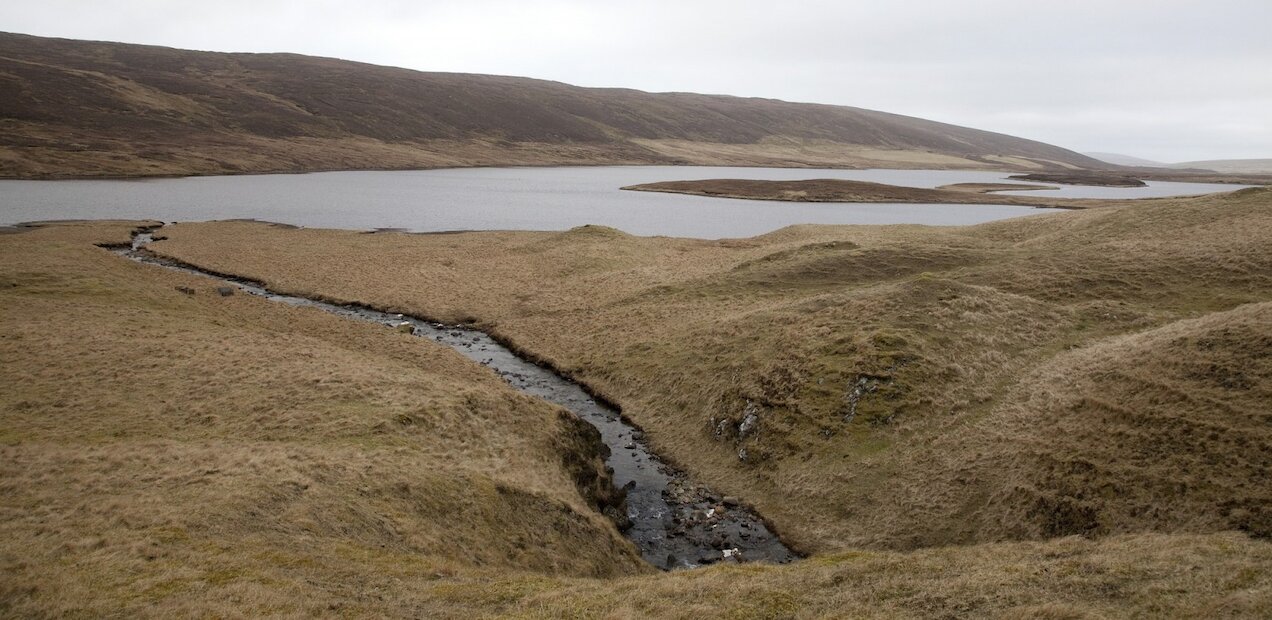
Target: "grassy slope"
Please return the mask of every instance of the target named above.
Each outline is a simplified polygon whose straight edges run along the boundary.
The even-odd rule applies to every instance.
[[[1093,542],[1074,537],[1041,543],[1003,543],[910,552],[852,552],[820,556],[798,564],[779,567],[743,566],[608,581],[560,580],[522,589],[496,609],[511,616],[552,618],[637,617],[674,618],[911,617],[1097,618],[1102,617],[1266,617],[1272,610],[1272,544],[1252,542],[1238,535],[1139,535]],[[490,580],[487,591],[508,592],[513,588],[503,580]],[[478,608],[489,611],[492,598],[488,593]]]
[[[432,73],[292,54],[226,54],[113,43],[55,39],[0,33],[0,176],[190,174],[337,169],[583,163],[680,163],[914,167],[1101,168],[1101,162],[1061,148],[1005,135],[851,107],[791,103],[768,99],[575,87],[557,82],[502,76]]]
[[[219,297],[213,281],[163,271],[115,257],[91,243],[126,240],[130,225],[58,226],[0,238],[0,445],[0,615],[133,613],[145,609],[156,615],[323,609],[328,605],[362,605],[393,586],[391,576],[427,583],[468,567],[499,567],[551,575],[619,575],[646,572],[633,547],[581,497],[575,480],[594,483],[601,466],[592,429],[562,410],[517,393],[492,374],[445,348],[383,329],[241,295]],[[183,285],[198,289],[192,297],[174,289]]]
[[[910,552],[852,550],[780,567],[718,567],[686,573],[621,576],[642,571],[605,521],[587,511],[570,478],[587,460],[562,464],[561,454],[587,453],[577,427],[552,408],[513,393],[490,374],[449,352],[386,330],[249,298],[214,296],[215,283],[118,260],[90,244],[125,239],[128,225],[60,226],[0,237],[0,341],[6,390],[0,397],[0,450],[3,454],[0,615],[326,615],[417,617],[703,617],[970,615],[1076,617],[1084,615],[1265,616],[1272,610],[1272,545],[1236,533],[1114,536],[922,549]],[[630,253],[605,266],[578,256],[578,246],[632,243],[610,231],[584,229],[565,234],[425,237],[455,243],[473,258],[489,248],[469,247],[477,236],[505,246],[518,238],[521,258],[550,253],[573,276],[610,278],[623,261],[647,260],[650,252]],[[1216,332],[1240,324],[1247,307],[1169,326],[1166,342],[1181,334],[1208,334],[1196,345],[1211,352],[1252,342],[1243,331]],[[658,259],[691,270],[710,249],[752,253],[765,242],[654,242],[671,245]],[[170,229],[185,248],[194,239],[227,240],[281,231],[257,226],[205,225]],[[418,237],[304,231],[295,234],[402,245],[384,266],[419,257]],[[1258,369],[1239,376],[1202,372],[1229,381],[1197,396],[1232,401],[1223,390],[1267,387]],[[1129,337],[1136,355],[1157,350],[1160,329]],[[1019,225],[976,230],[999,240],[1026,235]],[[813,231],[784,231],[766,242],[789,245]],[[1260,304],[1245,325],[1246,333],[1266,328]],[[1097,360],[1118,353],[1113,340],[1091,348]],[[875,229],[885,237],[921,229]],[[421,273],[445,266],[414,263]],[[847,246],[820,241],[823,252]],[[195,286],[192,298],[173,287]],[[1079,449],[1092,438],[1073,437]]]
[[[901,548],[1074,534],[1241,529],[1264,537],[1272,532],[1269,409],[1269,305],[1272,301],[1272,190],[1246,190],[1233,194],[1040,216],[970,227],[793,227],[752,239],[712,241],[634,237],[592,226],[561,233],[479,233],[455,235],[370,235],[324,230],[282,230],[246,223],[178,225],[159,249],[192,262],[261,279],[283,289],[360,301],[449,320],[474,319],[612,397],[648,432],[657,449],[723,491],[753,500],[790,540],[809,551],[862,547]],[[749,408],[759,407],[759,431],[739,438],[737,425]]]

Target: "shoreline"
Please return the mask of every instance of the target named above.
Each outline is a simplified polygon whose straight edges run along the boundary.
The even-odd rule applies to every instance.
[[[645,168],[660,167],[695,168],[768,168],[790,170],[926,170],[1007,173],[1025,172],[1021,169],[988,167],[937,166],[929,165],[910,167],[875,167],[850,164],[837,165],[791,164],[787,165],[769,164],[705,163],[690,163],[682,161],[668,161],[651,163],[625,162],[508,164],[438,166],[327,168],[319,168],[303,170],[280,170],[201,172],[192,172],[184,174],[170,174],[166,173],[126,175],[60,174],[29,176],[8,176],[0,173],[0,181],[92,181],[96,180],[129,181],[194,178],[290,175],[299,175],[344,172],[414,172],[438,170],[574,168],[626,167]]]
[[[663,166],[682,168],[768,168],[788,170],[928,170],[1007,173],[1026,176],[1037,171],[1020,168],[985,166],[941,166],[932,164],[911,166],[866,166],[848,163],[840,165],[787,163],[753,164],[723,163],[691,163],[683,161],[651,162],[615,162],[569,163],[552,162],[537,164],[520,163],[516,164],[414,166],[400,167],[338,167],[297,170],[267,170],[140,174],[103,174],[57,173],[29,176],[0,174],[0,182],[9,181],[137,181],[194,178],[295,175],[341,172],[413,172],[437,170],[630,167],[646,168]],[[1215,173],[1199,174],[1184,174],[1135,171],[1128,173],[1111,169],[1110,173],[1124,174],[1146,180],[1167,182],[1245,185],[1272,185],[1272,175]]]

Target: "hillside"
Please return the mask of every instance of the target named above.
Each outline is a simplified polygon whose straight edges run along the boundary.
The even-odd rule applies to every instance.
[[[588,499],[601,472],[588,427],[439,345],[380,327],[243,295],[219,296],[215,281],[130,262],[94,245],[124,242],[134,223],[63,223],[0,235],[0,349],[5,390],[0,395],[0,616],[11,617],[705,617],[1267,617],[1272,611],[1272,557],[1267,509],[1269,363],[1268,190],[1062,214],[956,229],[913,227],[797,227],[753,239],[716,242],[635,238],[595,227],[560,233],[373,235],[231,223],[169,226],[166,251],[276,277],[279,284],[456,315],[471,312],[621,398],[663,448],[763,504],[787,534],[822,552],[792,565],[728,565],[660,574],[646,566]],[[716,431],[746,397],[761,404],[759,433],[743,441]],[[564,282],[536,294],[532,281],[551,272]],[[332,262],[366,253],[374,262]]]
[[[667,163],[919,167],[1102,168],[1104,163],[1055,146],[994,133],[864,109],[726,96],[577,87],[555,82],[515,77],[424,72],[293,54],[234,54],[0,34],[0,177],[193,174],[513,164]]]
[[[1202,171],[1212,171],[1216,173],[1231,175],[1272,175],[1272,159],[1243,159],[1205,160],[1170,163],[1166,163],[1143,159],[1131,156],[1113,153],[1105,153],[1089,152],[1084,155],[1112,164],[1136,168],[1165,168],[1181,170]]]
[[[1211,160],[1184,162],[1170,165],[1174,168],[1203,169],[1226,174],[1255,174],[1272,175],[1272,159],[1233,159],[1229,160]]]
[[[262,604],[277,600],[264,584],[322,566],[341,571],[349,588],[408,557],[417,571],[448,572],[463,566],[484,566],[554,575],[610,576],[650,572],[633,547],[590,503],[589,496],[604,476],[595,429],[559,408],[517,392],[494,375],[443,346],[312,311],[289,308],[247,295],[219,296],[216,281],[144,267],[93,245],[126,242],[133,225],[118,222],[59,226],[0,236],[0,382],[0,540],[0,616],[30,616],[19,601],[51,595],[39,615],[102,615],[185,591],[184,605],[208,605],[195,591],[236,582],[230,597]],[[83,610],[91,599],[99,612]]]
[[[1118,153],[1094,152],[1087,152],[1083,154],[1101,161],[1122,166],[1141,167],[1167,167],[1169,164]]]
[[[1258,536],[1272,535],[1272,496],[1262,481],[1272,466],[1267,404],[1271,394],[1272,189],[1253,189],[1202,198],[1142,200],[1122,206],[1029,217],[961,228],[801,226],[742,241],[639,238],[592,226],[561,233],[365,234],[324,230],[286,230],[248,223],[179,224],[155,250],[222,272],[245,274],[283,290],[372,304],[448,321],[474,320],[605,394],[646,430],[655,448],[720,491],[748,498],[799,548],[820,552],[856,547],[903,548],[1066,535],[1242,529]],[[746,411],[758,415],[758,431],[737,431]]]

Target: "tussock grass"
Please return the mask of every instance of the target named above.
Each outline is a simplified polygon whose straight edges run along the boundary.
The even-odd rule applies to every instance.
[[[130,615],[146,609],[155,615],[289,613],[375,594],[391,573],[431,580],[466,567],[496,567],[555,575],[611,576],[649,571],[628,542],[579,493],[603,471],[594,431],[565,411],[516,392],[492,374],[439,345],[306,309],[289,308],[247,295],[218,296],[216,282],[132,263],[92,244],[127,241],[131,224],[57,225],[3,237],[0,253],[0,448],[0,615]]]
[[[790,566],[713,567],[702,571],[607,581],[569,581],[522,597],[502,611],[512,617],[552,618],[569,617],[747,618],[944,617],[1062,618],[1131,617],[1259,617],[1272,611],[1269,544],[1256,544],[1235,535],[1140,535],[1095,542],[1074,537],[1039,543],[997,543],[971,547],[926,549],[913,552],[852,552],[828,555]]]
[[[751,239],[713,241],[635,237],[604,231],[371,236],[327,230],[280,230],[247,223],[179,224],[157,249],[196,264],[261,279],[282,290],[360,301],[447,320],[473,320],[589,384],[647,430],[656,448],[722,491],[752,500],[789,540],[809,552],[853,548],[909,548],[1074,534],[1242,529],[1266,537],[1269,490],[1261,481],[1269,469],[1268,370],[1266,303],[1272,300],[1272,191],[1254,188],[1227,195],[1154,201],[957,228],[797,226]],[[759,430],[741,438],[735,429],[749,406],[759,408]],[[1214,376],[1238,368],[1247,387],[1213,387]],[[1182,338],[1216,343],[1208,348],[1170,344]],[[1177,364],[1179,355],[1197,362],[1186,370]],[[1209,337],[1225,329],[1243,337]],[[1163,444],[1177,452],[1160,459]]]
[[[387,330],[243,296],[213,296],[216,283],[126,262],[92,245],[125,240],[132,223],[67,224],[0,236],[0,536],[0,615],[526,617],[1265,617],[1272,612],[1272,547],[1268,535],[1272,322],[1272,191],[1248,190],[1225,196],[1160,201],[957,228],[796,226],[751,239],[712,241],[635,237],[598,226],[557,233],[384,234],[285,229],[241,222],[177,225],[155,249],[209,268],[264,280],[277,289],[478,323],[620,403],[660,451],[721,491],[754,503],[788,539],[815,556],[789,566],[721,566],[654,575],[585,498],[600,466],[591,435],[564,412],[516,393],[491,374],[448,350]],[[760,416],[756,430],[741,435],[737,425],[749,410]]]

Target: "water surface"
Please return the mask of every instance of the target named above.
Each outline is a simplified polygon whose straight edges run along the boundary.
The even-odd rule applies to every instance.
[[[623,186],[658,181],[715,178],[779,179],[841,178],[927,188],[957,182],[1003,182],[1010,173],[975,171],[783,169],[732,167],[620,166],[615,167],[479,168],[414,171],[361,171],[282,175],[256,175],[137,180],[0,181],[0,225],[34,220],[123,218],[186,221],[251,218],[310,227],[353,229],[398,228],[414,231],[480,230],[563,230],[590,223],[611,226],[632,234],[714,238],[754,236],[796,223],[965,225],[1050,211],[1027,207],[992,205],[777,203],[619,190]],[[1146,188],[1066,187],[1037,195],[1076,197],[1127,198],[1229,191],[1241,186],[1152,182]]]

